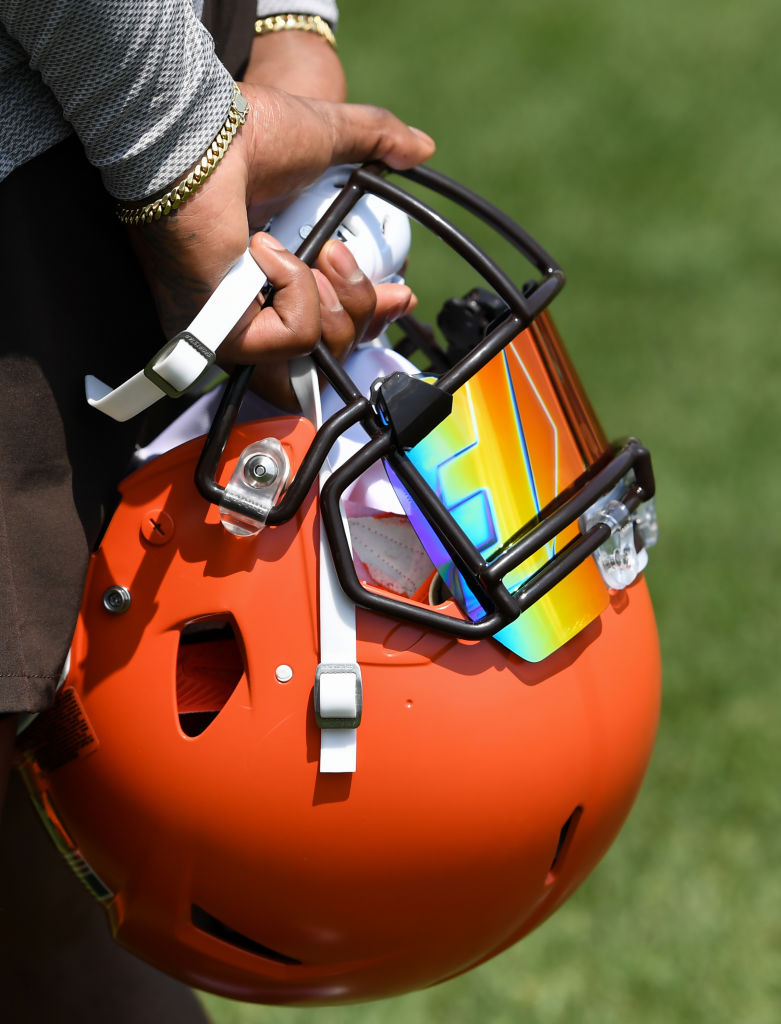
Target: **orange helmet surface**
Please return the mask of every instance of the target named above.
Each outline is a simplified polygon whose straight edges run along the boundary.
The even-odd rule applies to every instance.
[[[107,911],[117,941],[158,967],[197,987],[244,1001],[323,1005],[390,996],[452,978],[509,947],[549,916],[587,876],[612,842],[631,807],[650,757],[659,714],[660,664],[652,608],[641,570],[655,537],[651,461],[639,441],[608,444],[544,308],[564,281],[554,261],[502,214],[431,171],[406,172],[413,181],[446,195],[500,230],[539,270],[538,282],[519,289],[475,246],[375,168],[360,168],[307,237],[309,260],[343,220],[346,193],[354,205],[369,193],[438,232],[482,275],[490,288],[447,303],[440,321],[444,342],[410,321],[395,353],[421,348],[416,367],[373,376],[374,345],[340,368],[319,345],[314,360],[332,384],[321,414],[236,420],[248,374],[239,371],[227,386],[210,432],[155,456],[122,481],[120,502],[90,566],[67,674],[54,707],[25,730],[20,761],[24,777],[58,845]],[[379,487],[389,501],[368,499]]]

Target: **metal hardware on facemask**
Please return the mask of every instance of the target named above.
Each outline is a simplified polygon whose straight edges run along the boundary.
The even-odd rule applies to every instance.
[[[254,488],[258,488],[270,485],[276,481],[279,474],[279,467],[275,461],[265,454],[260,454],[252,457],[245,463],[243,472],[245,481]]]
[[[476,347],[487,334],[491,324],[507,313],[507,304],[493,292],[484,288],[474,288],[462,297],[455,297],[446,301],[437,318],[437,323],[447,343],[451,363],[456,361]]]
[[[610,536],[594,553],[595,560],[606,585],[612,589],[623,589],[630,585],[644,569],[648,562],[647,548],[656,543],[658,530],[653,499],[642,503],[632,513],[619,497],[631,482],[631,478],[627,477],[615,488],[592,506],[581,518],[581,529],[585,532],[600,523],[610,527]]]
[[[126,587],[119,585],[111,585],[103,594],[102,602],[105,609],[112,614],[121,614],[127,611],[131,604],[131,596],[130,592]]]
[[[658,523],[656,514],[655,499],[651,498],[638,507],[635,517],[635,523],[641,535],[645,549],[654,546],[658,540]]]
[[[380,416],[390,427],[398,447],[407,451],[428,434],[451,413],[453,401],[452,395],[440,389],[435,383],[399,371],[375,382],[372,391]]]
[[[282,445],[276,438],[266,438],[248,446],[242,453],[224,492],[231,505],[220,504],[219,511],[222,524],[229,533],[241,537],[254,536],[264,528],[269,513],[286,487],[290,472],[290,463]]]
[[[598,519],[610,527],[612,533],[621,529],[629,522],[630,516],[629,509],[620,501],[612,498],[599,512]]]

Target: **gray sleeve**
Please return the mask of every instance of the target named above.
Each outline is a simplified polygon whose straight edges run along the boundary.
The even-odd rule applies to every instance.
[[[0,0],[0,22],[28,55],[30,67],[38,71],[80,139],[91,162],[100,169],[107,188],[116,198],[132,200],[150,197],[180,176],[203,154],[229,113],[233,89],[231,76],[215,56],[211,37],[198,20],[191,0],[33,0]]]
[[[257,0],[257,18],[264,18],[274,15],[291,13],[295,14],[318,15],[330,24],[332,28],[336,30],[339,15],[337,5],[333,0]]]

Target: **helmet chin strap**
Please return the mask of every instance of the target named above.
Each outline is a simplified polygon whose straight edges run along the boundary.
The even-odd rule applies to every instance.
[[[321,731],[320,771],[324,773],[351,773],[356,771],[357,731],[362,711],[362,687],[360,669],[357,663],[355,605],[346,595],[340,585],[321,517],[319,545],[319,652],[320,662],[316,671],[314,700],[316,719]],[[323,423],[317,372],[311,358],[301,358],[291,362],[290,379],[303,413],[318,428]],[[320,469],[319,484],[321,489],[332,471],[327,458]]]
[[[114,389],[91,375],[85,376],[85,389],[88,403],[117,421],[124,422],[137,415],[165,396],[179,397],[203,377],[214,363],[216,351],[243,314],[255,300],[268,281],[248,248],[228,272],[186,330],[179,333],[158,351],[142,370]]]

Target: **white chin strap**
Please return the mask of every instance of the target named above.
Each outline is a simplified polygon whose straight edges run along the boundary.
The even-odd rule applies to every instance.
[[[351,773],[356,771],[357,729],[362,715],[362,681],[357,659],[355,606],[341,588],[326,535],[321,514],[319,546],[319,649],[320,661],[316,673],[314,698],[316,719],[321,730],[321,746],[319,770],[324,773]],[[317,372],[311,358],[300,358],[291,363],[291,383],[304,415],[318,428],[323,423]],[[331,472],[327,458],[320,469],[319,486],[321,491]]]
[[[125,421],[141,413],[164,396],[178,397],[194,384],[214,363],[217,349],[267,283],[267,279],[248,249],[227,274],[187,329],[177,335],[159,350],[144,368],[114,390],[94,376],[85,377],[85,389],[89,404],[118,421]]]

